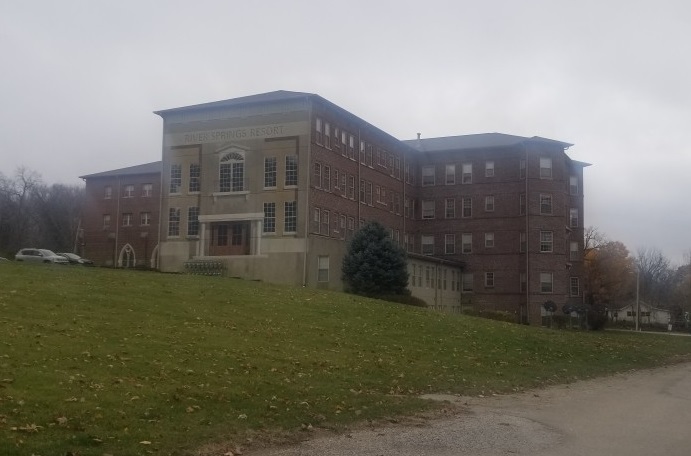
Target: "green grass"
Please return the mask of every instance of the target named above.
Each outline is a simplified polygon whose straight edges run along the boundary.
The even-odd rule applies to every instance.
[[[0,263],[0,455],[83,455],[193,454],[204,448],[222,448],[249,435],[301,429],[302,424],[336,427],[359,420],[384,418],[435,407],[417,396],[429,392],[448,392],[472,395],[508,392],[674,361],[691,354],[691,338],[615,333],[562,332],[466,317],[439,314],[428,310],[371,300],[344,294],[229,279],[87,268]]]

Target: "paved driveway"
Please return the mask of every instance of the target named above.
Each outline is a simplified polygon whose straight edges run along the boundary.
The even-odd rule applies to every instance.
[[[469,398],[453,396],[434,396],[435,400],[446,400],[458,408],[454,417],[419,422],[414,425],[380,427],[355,431],[345,435],[322,437],[293,446],[269,449],[248,453],[259,456],[325,456],[332,455],[389,456],[514,455],[551,456],[687,456],[691,455],[691,363],[651,370],[636,372],[514,395],[485,398]]]

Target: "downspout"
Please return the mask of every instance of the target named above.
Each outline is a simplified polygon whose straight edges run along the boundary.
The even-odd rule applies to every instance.
[[[166,149],[165,139],[166,123],[165,118],[162,117],[163,121],[162,149],[161,156],[162,159],[161,164],[161,169],[159,175],[159,210],[157,234],[156,259],[156,269],[161,272],[161,246],[162,232],[164,224],[164,215],[162,211],[163,207],[163,187],[165,168],[165,160],[164,160]]]
[[[307,269],[309,242],[309,220],[310,214],[309,199],[311,184],[311,134],[313,123],[313,116],[312,103],[309,103],[309,116],[308,135],[309,141],[307,141],[307,161],[305,200],[304,237],[303,269],[302,286],[307,287]],[[300,168],[300,151],[299,136],[298,138],[296,146],[298,154],[298,171]],[[298,183],[298,189],[296,189],[296,201],[299,202],[299,181]]]
[[[362,203],[360,199],[361,173],[361,165],[359,157],[359,149],[358,151],[358,156],[356,160],[357,166],[357,175],[356,190],[355,188],[356,194],[357,208],[357,225],[359,230],[361,218],[361,207]],[[358,129],[358,148],[359,146],[359,142],[361,138],[361,131],[359,126]],[[366,160],[366,153],[365,158]],[[374,155],[374,149],[373,152]]]
[[[526,246],[525,250],[526,258],[526,320],[529,325],[530,323],[530,263],[529,259],[530,255],[529,232],[530,228],[529,221],[529,196],[528,173],[528,151],[525,142],[523,144],[525,155],[525,206],[526,204],[525,212]]]
[[[120,209],[121,187],[121,177],[122,176],[118,175],[117,186],[118,187],[116,196],[117,200],[117,206],[116,214],[115,223],[116,221],[115,228],[115,239],[113,255],[113,268],[117,268],[117,253],[119,237],[119,221]]]

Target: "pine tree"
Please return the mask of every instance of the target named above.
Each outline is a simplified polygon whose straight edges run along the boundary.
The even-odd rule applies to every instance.
[[[406,256],[405,251],[391,240],[383,226],[377,222],[369,222],[355,233],[343,261],[342,278],[346,286],[346,291],[357,294],[374,297],[388,295],[405,295],[410,293],[407,289],[408,278]]]

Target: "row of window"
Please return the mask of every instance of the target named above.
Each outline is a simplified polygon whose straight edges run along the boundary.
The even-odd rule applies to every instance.
[[[431,288],[436,288],[442,290],[447,290],[447,270],[444,268],[436,275],[437,269],[432,266],[425,266],[413,264],[410,276],[410,284],[412,287]],[[451,291],[461,291],[465,293],[470,293],[474,291],[475,274],[471,272],[467,273],[462,273],[452,270],[451,273],[450,287]],[[550,272],[541,272],[539,275],[539,292],[547,294],[553,293],[554,275]],[[497,277],[495,272],[483,272],[483,285],[484,289],[494,289],[497,285]],[[569,282],[569,295],[574,297],[580,296],[580,279],[577,277],[570,277]],[[521,272],[519,287],[520,292],[526,292],[526,274]]]
[[[553,253],[554,241],[554,235],[552,231],[540,231],[540,236],[539,253]],[[420,235],[420,252],[424,255],[435,255],[436,251],[435,246],[435,235]],[[457,238],[456,234],[444,234],[444,254],[453,255],[457,253]],[[460,253],[465,254],[473,254],[473,233],[461,233]],[[571,241],[569,244],[569,259],[576,260],[580,258],[580,250],[578,241]],[[495,232],[485,232],[483,246],[490,249],[495,247]],[[519,250],[522,254],[526,252],[527,245],[525,232],[521,232],[519,236]],[[405,244],[409,246],[409,237],[406,233],[405,238]],[[409,251],[413,250],[409,247]]]
[[[421,200],[421,219],[433,219],[437,218],[437,200]],[[548,194],[540,194],[540,215],[553,215],[553,204],[552,195]],[[456,198],[446,198],[444,201],[444,218],[449,219],[456,218]],[[468,218],[472,217],[473,209],[473,197],[463,197],[461,200],[461,218]],[[569,226],[573,228],[579,226],[579,210],[576,208],[569,208]],[[484,198],[484,208],[485,212],[495,212],[495,195],[486,195]],[[404,203],[405,210],[404,211],[406,218],[410,218],[415,212],[415,200],[410,199],[406,199]],[[525,215],[526,209],[526,201],[525,194],[519,194],[519,215]]]
[[[295,234],[297,231],[297,201],[289,201],[283,203],[283,234]],[[263,225],[263,233],[268,234],[276,233],[277,229],[277,206],[275,202],[268,202],[263,205],[264,216]],[[168,227],[168,237],[176,237],[181,235],[181,208],[169,208]],[[187,236],[199,236],[199,220],[198,222],[199,211],[199,207],[189,207],[187,214]]]
[[[132,227],[135,223],[134,214],[128,212],[121,214],[122,227]],[[152,221],[152,212],[139,212],[139,226],[150,226]],[[103,214],[102,220],[103,222],[103,230],[107,230],[111,228],[112,224],[112,219],[110,214]]]
[[[423,165],[421,168],[421,186],[432,186],[437,185],[437,165]],[[458,183],[457,168],[457,164],[445,164],[443,179],[439,184],[448,185],[454,185]],[[473,184],[473,163],[468,162],[460,164],[460,184]],[[552,179],[553,175],[552,170],[552,159],[547,157],[540,157],[540,171],[539,175],[541,179]],[[495,177],[495,162],[491,160],[484,161],[484,177],[491,178]],[[579,188],[577,176],[570,176],[569,181],[569,194],[578,196]],[[525,160],[520,160],[519,174],[521,179],[524,179],[526,175],[526,164]],[[408,182],[409,169],[406,164],[406,182]]]
[[[136,196],[135,189],[135,185],[131,184],[122,186],[122,198],[133,198]],[[141,185],[140,197],[152,197],[153,191],[153,183],[145,183]],[[113,196],[113,186],[104,186],[104,199],[111,199]]]
[[[223,193],[243,192],[248,191],[249,187],[246,175],[244,150],[233,150],[220,156],[218,172],[217,191]],[[298,159],[296,155],[285,156],[283,182],[284,188],[295,188],[298,184]],[[264,162],[264,189],[275,189],[278,185],[278,157],[265,157]],[[182,164],[171,164],[169,194],[178,194],[182,193]],[[188,170],[188,193],[198,193],[201,189],[201,177],[199,164],[191,163]]]
[[[354,135],[334,126],[332,137],[332,125],[318,117],[315,120],[315,126],[314,130],[316,143],[336,152],[340,151],[341,155],[355,161],[359,159],[361,164],[374,169],[379,169],[400,180],[401,178],[401,158],[396,154],[383,149],[364,140],[359,140],[358,158],[355,154],[356,139]]]
[[[333,237],[344,240],[353,238],[355,230],[355,218],[344,214],[340,214],[337,212],[333,212],[329,210],[315,207],[312,210],[312,218],[310,231],[315,234],[319,234],[324,236]]]

